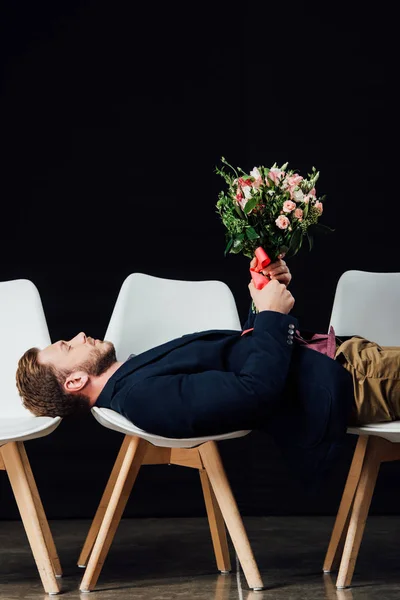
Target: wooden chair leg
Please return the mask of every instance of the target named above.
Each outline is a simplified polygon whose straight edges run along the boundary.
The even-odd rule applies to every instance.
[[[24,444],[20,442],[18,445],[29,485],[31,490],[39,520],[52,565],[56,577],[62,577],[62,570],[56,547],[54,541],[41,500],[36,484],[29,461]]]
[[[60,589],[56,579],[41,523],[41,519],[37,511],[37,507],[21,453],[22,442],[11,442],[1,447],[1,452],[4,463],[14,494],[21,516],[22,520],[44,589],[49,594],[58,594]]]
[[[131,440],[131,436],[125,435],[125,436],[115,462],[95,515],[86,538],[78,560],[78,566],[84,568],[87,564],[95,542],[110,499],[128,447]]]
[[[225,526],[222,514],[209,480],[206,470],[199,470],[200,478],[206,507],[211,536],[218,570],[222,572],[229,572],[231,569],[231,564]]]
[[[328,573],[336,569],[339,565],[344,545],[346,535],[350,519],[350,514],[360,477],[366,450],[368,443],[369,436],[359,436],[344,490],[326,554],[323,566],[323,572]]]
[[[94,589],[110,547],[127,502],[147,449],[148,442],[141,438],[134,436],[129,438],[129,443],[124,457],[107,507],[83,578],[80,585],[80,592],[88,592]]]
[[[229,483],[226,475],[218,449],[215,442],[208,442],[199,446],[199,452],[211,483],[214,492],[230,535],[249,588],[256,589],[262,589],[264,585],[255,560],[247,535],[245,528]]]
[[[355,496],[345,543],[336,584],[337,589],[341,589],[350,586],[368,514],[381,462],[379,450],[380,442],[379,438],[374,437],[369,440],[366,452],[358,486]]]

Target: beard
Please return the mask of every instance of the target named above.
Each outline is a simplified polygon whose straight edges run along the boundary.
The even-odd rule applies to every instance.
[[[91,357],[84,363],[79,368],[86,371],[88,375],[95,376],[100,376],[110,368],[116,361],[116,353],[114,345],[110,342],[106,342],[107,347],[103,350],[99,348],[95,348]]]

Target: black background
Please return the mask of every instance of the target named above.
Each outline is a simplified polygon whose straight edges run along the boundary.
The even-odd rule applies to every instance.
[[[233,290],[242,321],[248,309],[248,260],[240,256],[223,256],[225,233],[214,208],[223,181],[213,171],[221,156],[245,169],[285,162],[305,175],[313,165],[321,172],[317,192],[328,195],[322,222],[336,229],[332,235],[317,238],[311,254],[305,249],[290,261],[296,315],[303,328],[327,331],[336,282],[344,270],[399,271],[398,244],[397,109],[394,105],[395,73],[389,66],[391,55],[389,28],[396,16],[380,5],[380,11],[335,3],[296,3],[208,7],[193,3],[179,6],[132,3],[58,2],[1,4],[1,191],[0,280],[31,278],[40,292],[52,340],[68,339],[81,330],[95,337],[103,337],[119,290],[127,274],[137,271],[162,277],[193,280],[221,279]],[[64,421],[52,435],[25,444],[49,519],[93,516],[123,436],[102,427],[90,416],[81,421]],[[270,440],[255,432],[243,439],[225,442],[220,447],[242,514],[335,514],[355,442],[350,435],[341,465],[317,496],[298,486]],[[205,513],[197,473],[186,468],[152,466],[143,468],[125,512],[127,516],[196,515]],[[371,511],[398,513],[399,465],[387,464],[382,467]],[[7,479],[1,478],[0,518],[16,518],[18,514]]]

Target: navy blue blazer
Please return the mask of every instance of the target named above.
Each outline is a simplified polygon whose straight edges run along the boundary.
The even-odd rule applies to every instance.
[[[96,402],[96,406],[109,408],[121,414],[146,431],[167,437],[182,438],[212,435],[244,429],[257,429],[265,431],[271,435],[289,460],[302,461],[305,474],[315,473],[331,454],[332,446],[344,436],[353,400],[352,377],[339,363],[313,350],[295,344],[293,334],[298,325],[296,318],[273,311],[264,311],[250,317],[243,328],[255,327],[252,331],[242,336],[240,331],[211,330],[189,334],[168,342],[128,359],[107,382]]]

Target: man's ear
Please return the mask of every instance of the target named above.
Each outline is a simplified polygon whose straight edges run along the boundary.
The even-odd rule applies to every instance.
[[[73,392],[77,392],[82,391],[88,382],[89,378],[88,374],[84,371],[75,371],[70,374],[65,380],[63,386],[65,391],[70,393]]]

